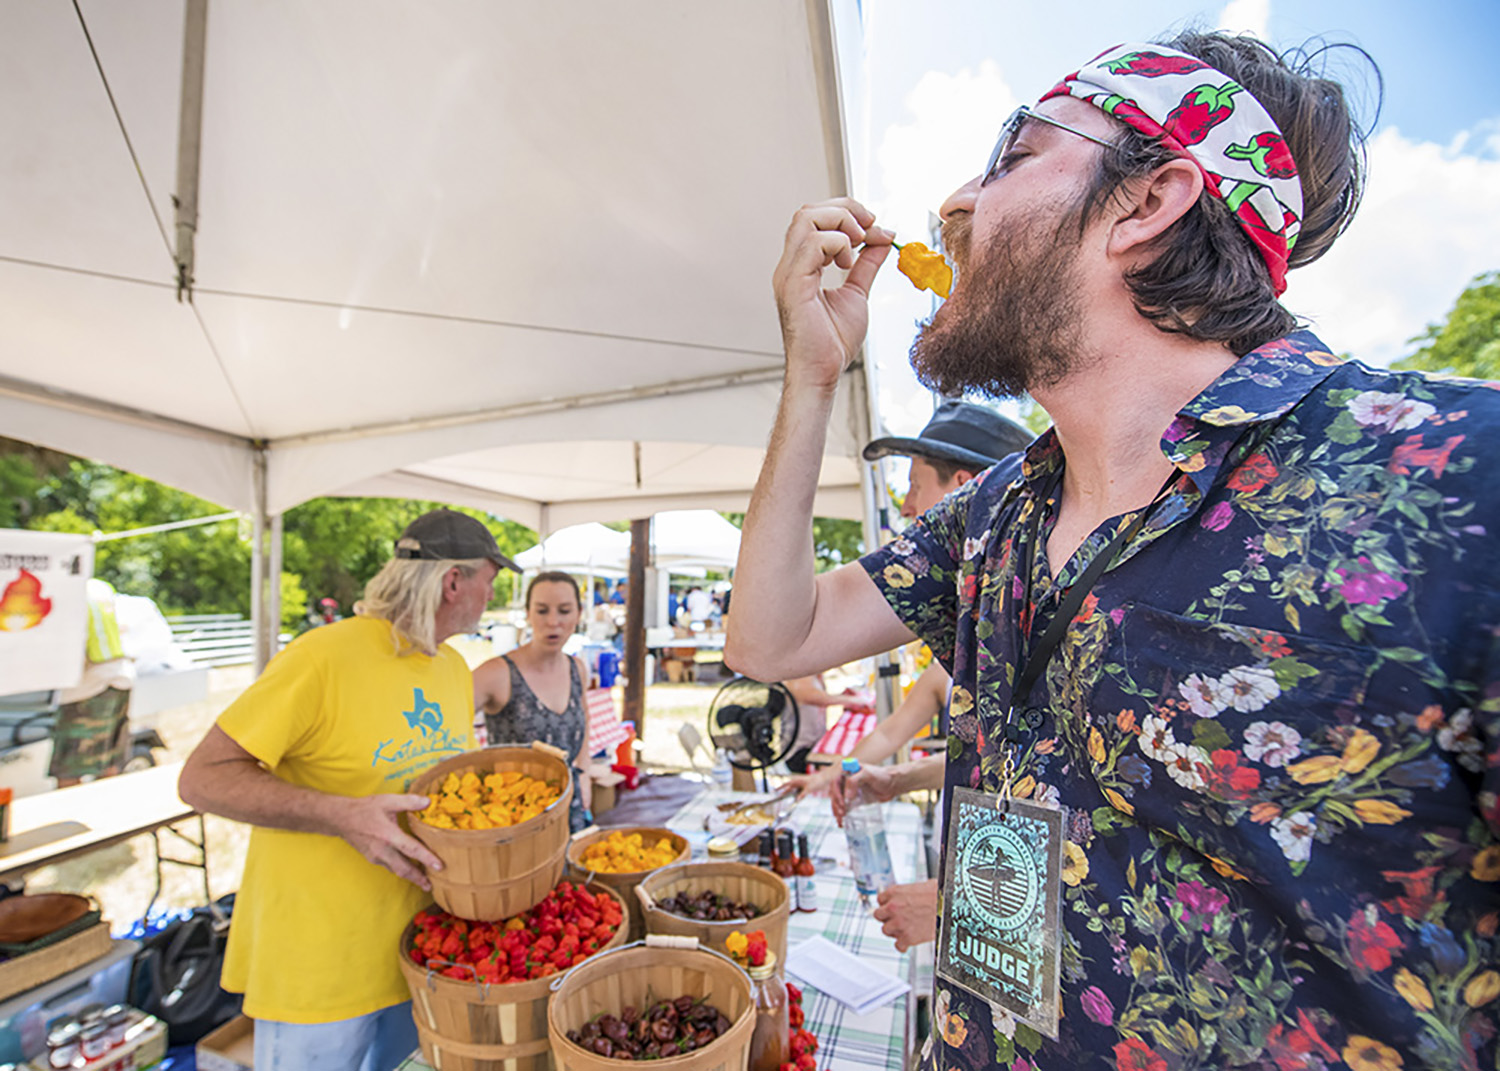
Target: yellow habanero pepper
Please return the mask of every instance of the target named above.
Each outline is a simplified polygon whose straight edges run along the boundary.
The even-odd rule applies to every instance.
[[[430,805],[422,814],[423,820],[435,826],[465,830],[480,830],[513,826],[540,815],[545,808],[560,797],[562,789],[515,771],[480,776],[471,771],[461,776],[451,774],[444,780],[438,792],[429,796]]]
[[[897,267],[900,272],[908,277],[918,289],[929,289],[946,300],[950,293],[953,275],[952,269],[943,256],[919,242],[908,242],[898,246],[899,252]]]

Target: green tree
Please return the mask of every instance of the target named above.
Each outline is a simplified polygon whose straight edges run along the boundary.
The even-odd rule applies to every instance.
[[[1053,425],[1049,414],[1033,399],[1028,396],[1022,403],[1020,417],[1020,422],[1037,436]]]
[[[825,571],[856,560],[863,551],[863,531],[861,522],[847,519],[815,517],[813,523],[814,545],[818,571]]]
[[[222,507],[137,475],[15,441],[0,439],[0,526],[83,533],[122,531],[225,512]],[[370,498],[319,498],[293,508],[283,518],[283,623],[300,621],[310,598],[334,597],[347,614],[365,585],[390,556],[393,541],[408,522],[438,503]],[[97,547],[95,573],[122,592],[150,596],[169,613],[249,613],[251,551],[249,518],[242,519],[101,543]],[[494,519],[476,510],[461,510],[487,524],[503,551],[511,556],[535,542],[534,532],[519,523]],[[496,586],[499,605],[509,598],[512,575],[506,570]]]
[[[374,498],[318,498],[288,510],[283,522],[283,565],[287,571],[299,576],[310,600],[333,597],[347,614],[366,584],[390,557],[393,542],[409,522],[440,503]],[[504,554],[513,556],[537,542],[534,531],[516,522],[497,520],[480,511],[459,508],[488,526]],[[510,596],[514,575],[505,569],[497,582],[497,605],[504,605]]]
[[[294,631],[305,623],[309,599],[299,577],[295,574],[283,571],[280,578],[281,622],[282,628]]]
[[[837,518],[813,517],[814,554],[817,571],[822,572],[857,559],[863,551],[863,532],[861,522]],[[723,516],[737,527],[743,528],[745,513],[721,512]]]
[[[1500,270],[1477,275],[1459,296],[1443,324],[1430,324],[1423,333],[1409,342],[1421,345],[1414,353],[1394,364],[1398,368],[1448,372],[1457,375],[1489,380],[1500,379]]]

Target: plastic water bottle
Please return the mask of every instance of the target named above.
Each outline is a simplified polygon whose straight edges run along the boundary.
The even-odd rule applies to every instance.
[[[878,802],[864,800],[862,792],[855,792],[848,802],[844,823],[850,858],[850,865],[862,906],[868,907],[870,901],[883,889],[895,883],[881,807]],[[858,759],[846,758],[842,761],[845,781],[862,768]]]

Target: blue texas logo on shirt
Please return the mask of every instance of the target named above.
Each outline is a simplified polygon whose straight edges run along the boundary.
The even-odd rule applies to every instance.
[[[426,766],[435,757],[462,752],[465,748],[463,739],[454,736],[443,723],[443,716],[440,703],[427,699],[422,688],[414,688],[410,709],[399,711],[404,720],[407,733],[405,741],[399,743],[395,737],[380,742],[373,751],[372,766],[386,764],[394,768],[385,775],[387,780],[402,776],[417,766]]]

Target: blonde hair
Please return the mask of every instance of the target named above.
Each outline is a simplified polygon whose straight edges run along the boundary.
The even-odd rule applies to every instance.
[[[390,624],[396,655],[403,655],[418,651],[434,657],[437,652],[435,621],[442,602],[443,579],[451,569],[458,568],[465,578],[472,576],[483,566],[483,560],[433,560],[392,558],[366,585],[362,599],[354,605],[354,613],[359,616],[382,619]]]

